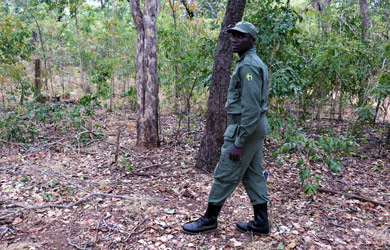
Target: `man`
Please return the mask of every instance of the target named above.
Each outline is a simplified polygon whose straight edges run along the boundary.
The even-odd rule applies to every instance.
[[[241,181],[245,188],[254,210],[254,219],[248,223],[240,222],[236,224],[239,231],[252,233],[256,235],[267,235],[269,231],[267,208],[268,196],[262,165],[262,151],[264,136],[271,131],[266,118],[268,87],[268,70],[256,53],[254,46],[257,35],[257,28],[249,22],[241,21],[228,31],[231,35],[232,51],[239,54],[239,59],[232,75],[228,91],[227,101],[225,105],[227,113],[227,126],[224,136],[224,143],[221,149],[221,155],[214,172],[214,182],[208,198],[208,208],[204,215],[197,220],[183,225],[183,232],[189,234],[205,233],[216,231],[217,227],[217,218],[224,202],[230,195]]]

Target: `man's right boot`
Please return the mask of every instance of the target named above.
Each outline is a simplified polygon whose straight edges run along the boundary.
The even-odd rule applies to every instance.
[[[187,234],[191,234],[206,233],[215,232],[217,228],[218,224],[217,222],[217,218],[222,207],[223,206],[219,206],[208,203],[208,206],[206,211],[204,215],[198,219],[192,222],[184,224],[182,227],[183,229],[182,231]]]

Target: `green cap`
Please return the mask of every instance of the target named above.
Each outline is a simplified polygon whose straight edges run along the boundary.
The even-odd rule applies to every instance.
[[[256,38],[257,36],[258,30],[252,23],[244,21],[243,21],[236,23],[236,25],[232,28],[231,28],[226,31],[230,33],[233,31],[237,31],[242,33],[246,33],[250,34],[253,38]]]

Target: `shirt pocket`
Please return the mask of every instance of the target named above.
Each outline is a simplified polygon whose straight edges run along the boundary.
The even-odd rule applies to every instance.
[[[225,131],[224,136],[224,140],[229,141],[234,141],[235,137],[237,132],[238,124],[232,124],[228,126]]]

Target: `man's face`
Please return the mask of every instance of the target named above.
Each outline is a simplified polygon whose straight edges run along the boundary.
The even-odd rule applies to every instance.
[[[239,31],[233,31],[229,34],[231,34],[231,40],[233,52],[238,54],[241,55],[251,48],[253,48],[254,40],[250,34],[238,32]]]

